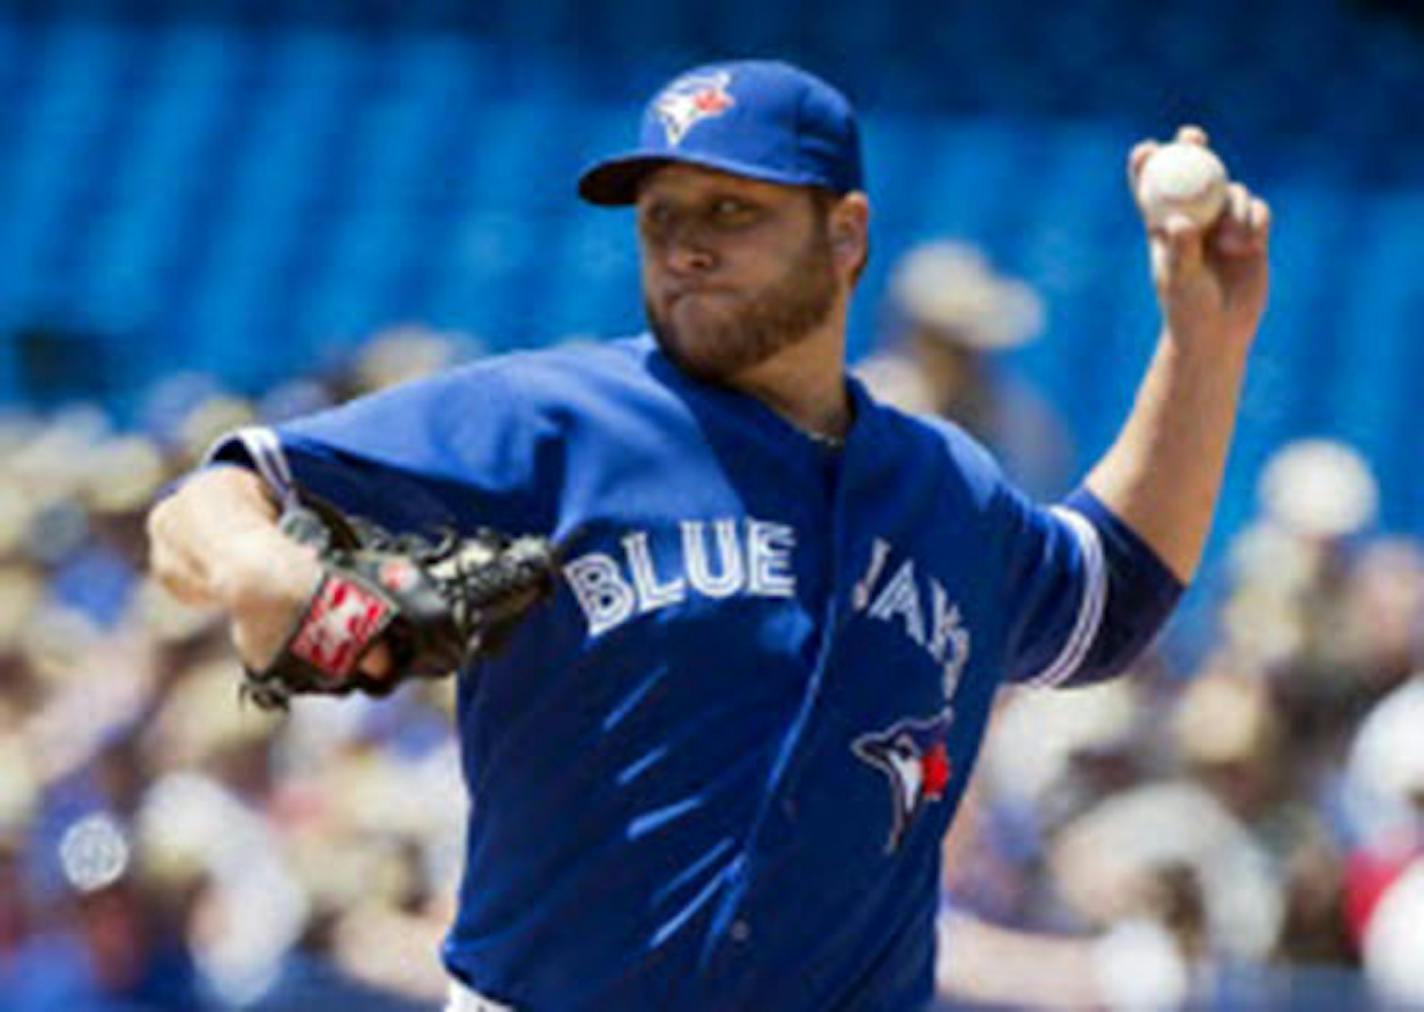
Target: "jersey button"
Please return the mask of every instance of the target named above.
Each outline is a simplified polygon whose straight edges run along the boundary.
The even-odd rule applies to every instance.
[[[792,798],[784,798],[781,805],[783,813],[788,820],[793,820],[797,817],[798,811],[798,806],[796,801]]]
[[[739,943],[744,943],[750,938],[750,927],[746,921],[742,919],[737,919],[730,924],[729,935],[732,940]]]

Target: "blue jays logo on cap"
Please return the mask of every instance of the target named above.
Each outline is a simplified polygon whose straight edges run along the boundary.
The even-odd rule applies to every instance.
[[[883,772],[888,779],[891,791],[892,827],[885,849],[888,854],[897,850],[910,827],[926,805],[943,799],[952,775],[952,768],[947,749],[947,735],[953,720],[953,711],[947,708],[941,713],[929,719],[903,719],[885,730],[862,735],[854,740],[851,747],[856,756]]]
[[[611,206],[634,204],[642,181],[652,172],[674,161],[773,183],[819,187],[840,194],[864,188],[859,134],[853,110],[843,94],[813,74],[780,61],[734,61],[695,68],[682,74],[660,89],[645,109],[637,148],[596,162],[579,177],[579,194],[592,203]]]
[[[731,77],[730,72],[720,71],[709,74],[690,74],[673,82],[654,100],[653,107],[663,124],[670,144],[676,147],[693,126],[702,120],[722,115],[736,103],[727,90]]]

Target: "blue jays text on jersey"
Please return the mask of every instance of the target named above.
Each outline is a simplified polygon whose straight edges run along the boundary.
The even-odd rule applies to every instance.
[[[907,1009],[931,997],[941,838],[972,769],[992,695],[1004,680],[1050,685],[1108,674],[1135,652],[1158,621],[1124,622],[1108,590],[1143,547],[1089,495],[1073,496],[1069,508],[1038,509],[1005,483],[989,456],[952,426],[911,418],[875,403],[851,380],[855,421],[838,451],[809,438],[755,399],[683,376],[646,338],[507,356],[392,390],[275,429],[247,429],[216,447],[214,458],[253,465],[279,490],[294,480],[347,509],[398,529],[444,523],[546,533],[570,543],[560,593],[517,630],[507,652],[460,677],[458,710],[463,769],[472,804],[458,914],[443,951],[449,972],[479,992],[522,1009]]]

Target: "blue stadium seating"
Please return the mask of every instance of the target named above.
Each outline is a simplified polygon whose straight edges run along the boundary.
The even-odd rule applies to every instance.
[[[761,0],[687,6],[636,0],[581,6],[572,0],[383,2],[56,3],[0,13],[0,222],[0,399],[31,398],[8,335],[31,323],[59,324],[98,334],[131,360],[115,399],[178,366],[211,369],[250,390],[318,362],[382,326],[413,319],[475,331],[494,347],[551,341],[572,332],[621,332],[638,323],[634,246],[625,217],[585,209],[572,200],[572,180],[583,161],[633,140],[632,102],[663,75],[686,62],[736,52],[786,54],[842,82],[864,107],[877,246],[851,326],[855,354],[872,345],[890,262],[914,241],[950,234],[976,241],[1042,291],[1049,304],[1050,336],[1013,357],[1069,416],[1081,454],[1102,449],[1129,397],[1156,322],[1136,224],[1121,185],[1121,158],[1134,137],[1203,118],[1234,162],[1274,198],[1278,213],[1276,296],[1257,353],[1237,460],[1253,464],[1291,435],[1325,431],[1359,441],[1386,473],[1392,522],[1424,530],[1424,487],[1410,413],[1424,354],[1409,330],[1424,303],[1417,265],[1424,234],[1424,136],[1398,127],[1424,118],[1424,43],[1394,22],[1362,15],[1340,0],[1264,0],[1251,6],[1252,32],[1226,29],[1243,14],[1228,0],[950,3],[831,0],[816,8]]]

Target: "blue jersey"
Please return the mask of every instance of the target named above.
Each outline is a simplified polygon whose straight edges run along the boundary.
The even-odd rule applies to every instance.
[[[245,430],[216,454],[253,463],[277,486],[294,479],[345,508],[397,528],[486,525],[568,539],[563,583],[553,601],[529,617],[500,656],[461,674],[457,699],[463,770],[472,803],[458,916],[443,950],[449,970],[479,992],[522,1009],[911,1009],[930,1000],[941,839],[970,776],[994,690],[1005,680],[1057,685],[1119,664],[1123,638],[1104,656],[1107,579],[1100,524],[1072,509],[1035,507],[1005,482],[990,457],[953,426],[910,417],[873,402],[851,379],[854,421],[841,449],[813,440],[755,399],[684,376],[646,338],[507,356],[394,389],[272,430]]]

